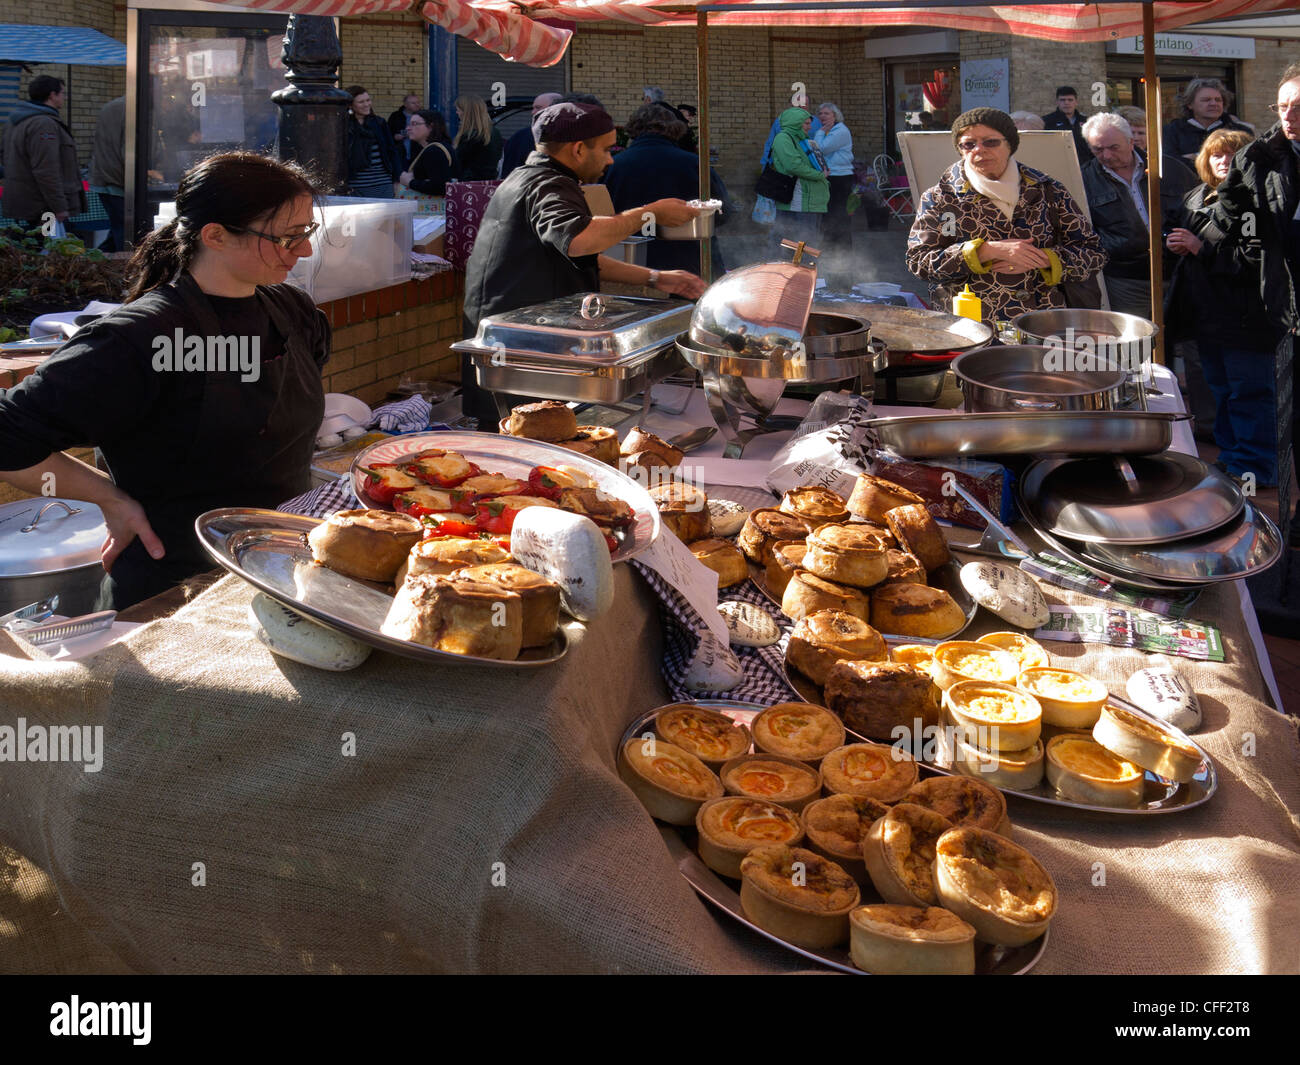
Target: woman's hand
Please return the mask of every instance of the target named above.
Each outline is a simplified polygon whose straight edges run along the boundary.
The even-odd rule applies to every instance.
[[[403,171],[399,176],[399,182],[404,187],[409,187],[414,177],[413,172],[409,171]]]
[[[1045,252],[1037,247],[1032,241],[1021,239],[1012,240],[987,241],[978,248],[978,256],[980,261],[987,264],[993,273],[1021,274],[1036,269],[1045,269],[1050,267],[1051,263]]]
[[[1202,240],[1190,231],[1184,228],[1173,228],[1165,244],[1169,250],[1180,255],[1199,254],[1203,246]]]
[[[696,275],[684,270],[669,270],[660,272],[656,286],[659,290],[691,299],[696,299],[703,294],[707,287],[704,281]]]
[[[108,535],[102,549],[101,560],[106,572],[110,572],[114,562],[137,536],[150,556],[156,560],[164,558],[165,548],[150,526],[143,508],[135,500],[124,495],[119,499],[99,503],[108,529]]]

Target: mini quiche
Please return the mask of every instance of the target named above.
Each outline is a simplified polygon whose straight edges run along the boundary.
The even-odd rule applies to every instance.
[[[721,774],[722,783],[729,794],[768,801],[782,805],[797,812],[818,796],[822,785],[821,773],[796,759],[772,755],[754,754],[733,758],[722,767]]]
[[[997,788],[978,780],[955,776],[938,776],[916,783],[899,802],[923,806],[945,817],[956,827],[972,826],[1008,834],[1010,827],[1005,799]]]
[[[1071,670],[1047,667],[1037,667],[1023,670],[1015,683],[1021,689],[1037,699],[1042,709],[1043,723],[1070,729],[1091,729],[1099,718],[1109,694],[1105,685],[1095,679]]]
[[[979,637],[976,642],[989,645],[1010,654],[1017,659],[1021,669],[1050,666],[1050,662],[1046,650],[1036,640],[1017,632],[1006,631],[990,633]]]
[[[963,681],[953,685],[943,695],[943,708],[959,732],[959,738],[988,751],[1027,750],[1038,741],[1041,731],[1042,710],[1035,698],[1010,684],[975,681]]]
[[[742,862],[741,905],[747,917],[764,930],[805,949],[827,949],[846,942],[849,935],[848,915],[860,902],[860,890],[852,877],[835,863],[803,848],[773,845],[754,848]]]
[[[877,891],[885,901],[901,905],[931,906],[937,904],[933,873],[936,844],[940,837],[954,826],[946,818],[927,808],[911,804],[900,804],[893,807],[872,826],[863,842],[863,857],[869,875]]]
[[[952,756],[953,766],[958,772],[985,782],[994,787],[1015,791],[1027,791],[1041,784],[1044,774],[1044,745],[1040,740],[1027,750],[992,752],[986,751],[959,738]]]
[[[1014,684],[1020,671],[1019,664],[1013,656],[994,647],[973,641],[947,641],[936,646],[931,671],[936,683],[945,691],[958,682],[973,680],[1009,684]]]
[[[771,802],[736,796],[726,796],[706,802],[701,808],[695,822],[699,837],[699,855],[708,867],[723,876],[739,880],[741,873],[741,864],[745,856],[756,847],[776,844],[796,846],[803,842],[804,832],[799,816],[787,808]]]
[[[1202,753],[1193,745],[1154,721],[1107,703],[1092,731],[1092,736],[1097,743],[1119,756],[1166,779],[1182,783],[1192,780],[1202,764]]]
[[[719,712],[684,702],[666,707],[656,715],[654,723],[655,732],[664,740],[689,752],[716,771],[729,760],[748,751],[751,740],[749,728]]]
[[[1027,850],[996,833],[970,826],[947,831],[937,841],[934,864],[934,881],[940,904],[974,927],[978,940],[1005,946],[1025,945],[1043,934],[1057,910],[1058,894],[1051,876]]]
[[[723,795],[722,785],[717,776],[695,756],[674,745],[654,738],[634,737],[622,747],[618,763],[620,775],[653,817],[674,825],[691,825],[704,801]]]
[[[1145,775],[1142,768],[1119,757],[1090,738],[1062,734],[1048,741],[1045,753],[1045,770],[1047,778],[1062,798],[1090,805],[1133,808],[1141,804],[1145,788]]]
[[[862,854],[863,841],[873,824],[888,812],[889,807],[876,799],[839,794],[820,799],[806,806],[801,815],[808,848],[839,864],[861,885],[866,886],[869,880]]]
[[[934,645],[912,644],[901,644],[889,648],[889,658],[892,662],[911,666],[928,673],[932,670],[935,649]]]
[[[842,746],[828,753],[821,763],[822,776],[828,792],[873,798],[886,803],[896,802],[916,783],[918,776],[917,764],[912,758],[895,747],[872,743],[858,743]]]
[[[828,753],[843,744],[846,734],[842,722],[826,708],[811,703],[792,702],[777,704],[767,708],[754,718],[751,726],[755,747],[760,751],[812,763],[820,762]]]
[[[975,929],[956,915],[942,908],[878,904],[859,907],[850,913],[850,955],[856,967],[875,975],[972,975],[975,971]]]

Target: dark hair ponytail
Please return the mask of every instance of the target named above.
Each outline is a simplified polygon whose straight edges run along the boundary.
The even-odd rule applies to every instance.
[[[191,268],[200,250],[200,231],[211,222],[234,228],[247,228],[303,195],[317,199],[321,190],[300,166],[247,150],[217,153],[202,160],[181,178],[176,199],[177,217],[143,239],[125,269],[129,303],[174,280],[179,273]]]

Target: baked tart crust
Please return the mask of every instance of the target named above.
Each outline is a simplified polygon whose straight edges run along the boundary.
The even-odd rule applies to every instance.
[[[779,804],[737,796],[725,796],[703,803],[696,818],[700,856],[708,867],[723,876],[739,880],[741,861],[754,847],[776,845],[797,846],[803,842],[804,831],[798,815]]]
[[[781,846],[764,846],[753,849],[742,862],[741,904],[747,916],[762,929],[805,949],[827,949],[845,942],[849,934],[848,913],[860,903],[860,890],[852,877],[836,864],[804,848]]]
[[[818,763],[831,751],[843,744],[845,736],[844,724],[826,708],[811,703],[789,702],[774,705],[760,712],[752,721],[751,729],[755,747],[762,752],[779,755],[805,762]]]
[[[917,782],[918,768],[914,760],[894,747],[876,743],[855,743],[840,747],[826,755],[821,765],[823,779],[828,792],[873,798],[888,803],[897,801]]]
[[[864,971],[879,975],[972,975],[975,971],[975,929],[956,915],[942,908],[873,904],[859,907],[850,913],[850,955],[855,965]]]
[[[1012,655],[986,644],[970,641],[949,641],[940,644],[935,648],[934,663],[931,671],[937,683],[945,690],[959,682],[971,680],[1006,684],[1014,684],[1020,671],[1019,664]]]
[[[1022,670],[1016,681],[1017,687],[1036,697],[1042,709],[1044,723],[1070,729],[1091,729],[1096,723],[1109,695],[1105,685],[1096,679],[1075,671],[1053,667],[1039,667]]]
[[[1042,712],[1036,698],[1009,684],[975,681],[960,681],[943,694],[943,705],[949,717],[965,734],[962,738],[988,751],[1016,751],[1029,749],[1040,739]]]
[[[926,807],[946,818],[956,827],[972,826],[997,831],[1007,816],[1007,805],[1004,797],[998,789],[979,780],[956,776],[931,777],[914,785],[900,801]]]
[[[1050,739],[1045,750],[1045,774],[1062,798],[1088,804],[1132,808],[1141,805],[1145,789],[1145,775],[1142,768],[1121,758],[1088,737],[1062,734]]]
[[[980,940],[1006,946],[1021,946],[1042,935],[1057,910],[1058,895],[1053,879],[1026,849],[994,832],[965,826],[945,833],[938,841],[934,866],[936,887],[942,905],[973,926]]]
[[[663,708],[654,719],[655,732],[665,741],[691,753],[715,771],[728,761],[748,751],[751,743],[750,728],[714,710],[688,703],[680,703]]]
[[[653,817],[677,825],[692,825],[700,807],[706,800],[721,797],[724,792],[719,778],[693,754],[664,741],[635,737],[622,746],[618,762],[620,776]]]
[[[902,905],[930,906],[937,903],[933,872],[936,845],[940,837],[952,828],[951,822],[933,811],[921,806],[900,803],[874,823],[863,842],[863,854],[868,872],[875,887],[885,901]]]
[[[1123,758],[1168,780],[1184,783],[1193,779],[1202,762],[1202,755],[1196,747],[1156,723],[1122,708],[1107,703],[1092,731],[1093,738],[1102,746]]]
[[[798,811],[819,796],[822,783],[821,773],[799,760],[768,754],[740,755],[728,761],[721,769],[722,783],[728,793],[773,802]]]
[[[979,637],[976,642],[987,644],[1012,655],[1017,661],[1021,670],[1049,666],[1051,662],[1046,651],[1040,643],[1021,633],[1008,631],[989,633]]]

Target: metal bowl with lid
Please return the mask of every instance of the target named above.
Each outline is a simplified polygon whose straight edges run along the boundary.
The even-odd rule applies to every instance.
[[[61,613],[72,617],[94,610],[104,572],[100,556],[108,532],[101,509],[91,503],[47,497],[35,497],[0,506],[0,614],[5,614],[58,593]]]

